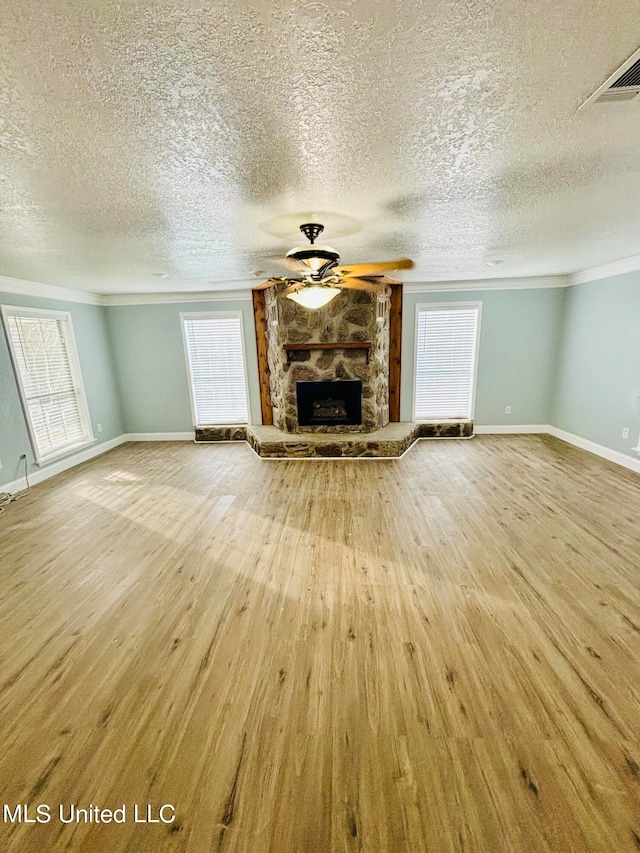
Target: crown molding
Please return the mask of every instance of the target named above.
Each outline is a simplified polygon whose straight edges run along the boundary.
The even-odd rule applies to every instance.
[[[102,296],[91,292],[83,291],[8,277],[0,276],[0,291],[9,293],[61,301],[98,305],[104,304]]]
[[[568,277],[570,286],[599,280],[631,272],[635,272],[640,270],[640,254],[632,257],[596,267],[577,272]]]
[[[181,293],[170,292],[162,293],[116,294],[104,295],[100,304],[111,306],[142,305],[149,304],[212,302],[247,301],[252,299],[250,288],[240,290],[210,291],[196,292],[192,291]]]
[[[29,296],[60,301],[104,306],[207,302],[251,300],[251,288],[247,287],[238,290],[173,292],[103,294],[60,287],[55,285],[18,279],[10,277],[0,276],[0,292]]]
[[[242,301],[251,300],[251,281],[243,289],[207,291],[101,294],[8,277],[0,276],[0,292],[17,294],[60,301],[106,306],[118,306],[151,304]],[[566,275],[422,282],[404,281],[403,288],[405,294],[478,291],[562,288],[599,280],[631,272],[640,271],[640,255]]]
[[[569,286],[569,277],[562,275],[556,276],[511,278],[449,281],[419,282],[405,282],[403,288],[404,293],[421,293],[467,291],[535,289],[560,288]]]

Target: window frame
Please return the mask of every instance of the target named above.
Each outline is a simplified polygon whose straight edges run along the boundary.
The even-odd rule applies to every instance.
[[[419,423],[425,423],[434,422],[438,419],[431,418],[427,419],[418,419],[416,415],[416,405],[418,353],[418,336],[420,312],[429,310],[440,311],[457,309],[464,310],[474,309],[478,312],[477,317],[476,334],[470,410],[469,420],[474,420],[475,414],[481,331],[482,311],[483,301],[450,301],[448,302],[429,302],[416,304],[415,313],[414,338],[413,369],[412,414],[412,421]],[[455,420],[458,418],[450,417],[441,420]]]
[[[81,368],[71,313],[67,311],[2,304],[0,308],[2,322],[23,412],[36,465],[44,465],[87,447],[95,442],[91,418]],[[53,319],[59,321],[62,337],[66,350],[76,402],[81,418],[84,433],[81,440],[44,454],[39,448],[35,429],[29,409],[29,403],[20,369],[17,355],[9,326],[9,317],[20,317]]]
[[[207,312],[183,312],[179,314],[189,392],[192,421],[193,427],[204,426],[245,426],[252,423],[251,406],[248,377],[245,338],[244,319],[242,311],[211,311]],[[247,421],[230,423],[224,422],[209,424],[198,424],[196,415],[197,411],[193,381],[193,374],[187,337],[185,320],[200,320],[215,319],[239,319],[241,349],[243,364],[243,372],[247,409]]]

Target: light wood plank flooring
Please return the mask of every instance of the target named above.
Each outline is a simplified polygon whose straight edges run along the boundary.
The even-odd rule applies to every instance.
[[[482,437],[467,441],[420,442],[402,461],[268,462],[259,460],[246,445],[129,444],[43,484],[0,516],[1,593],[0,780],[2,804],[50,805],[50,824],[0,823],[0,850],[15,853],[55,851],[281,853],[328,853],[335,851],[461,853],[622,853],[640,848],[640,477],[548,437]],[[114,808],[126,805],[126,824],[60,823],[58,806]],[[170,824],[133,823],[134,803],[141,808],[175,805],[176,821]]]

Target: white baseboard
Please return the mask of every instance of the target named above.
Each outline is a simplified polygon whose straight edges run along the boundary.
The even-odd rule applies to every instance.
[[[607,447],[552,426],[548,426],[548,433],[553,436],[572,445],[627,468],[635,472],[640,473],[640,459],[636,460],[621,452],[613,450]]]
[[[194,432],[177,432],[175,433],[147,433],[123,434],[103,443],[94,445],[84,450],[32,471],[28,475],[30,484],[35,485],[68,469],[91,459],[127,442],[194,440]],[[15,480],[0,485],[0,490],[5,492],[14,493],[25,488],[24,476]]]
[[[189,432],[157,433],[137,433],[127,434],[123,437],[125,441],[138,442],[179,441],[194,441],[195,437],[195,431]]]
[[[550,428],[547,424],[521,425],[480,425],[474,424],[474,433],[479,435],[484,434],[544,434],[549,432]]]
[[[94,445],[79,452],[29,472],[28,477],[31,485],[35,485],[68,469],[98,456],[120,445],[130,439],[125,435],[121,435],[115,438],[99,444]],[[13,493],[25,489],[24,476],[12,481],[1,486],[2,491]]]
[[[637,460],[619,451],[616,451],[594,442],[550,425],[474,425],[474,433],[478,435],[487,434],[547,434],[615,463],[634,471],[640,473],[640,459]]]

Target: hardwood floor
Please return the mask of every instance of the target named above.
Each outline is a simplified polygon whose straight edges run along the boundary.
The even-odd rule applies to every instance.
[[[39,486],[0,516],[1,590],[0,791],[14,818],[16,804],[51,806],[50,823],[0,823],[0,850],[15,853],[61,851],[279,853],[327,853],[335,851],[461,853],[621,853],[640,849],[640,477],[547,437],[486,437],[465,441],[422,442],[400,461],[268,462],[257,459],[246,445],[141,444],[124,446]],[[60,823],[58,807],[116,809],[125,804],[126,823]],[[176,808],[174,823],[134,823],[134,804],[140,818],[168,803]]]

